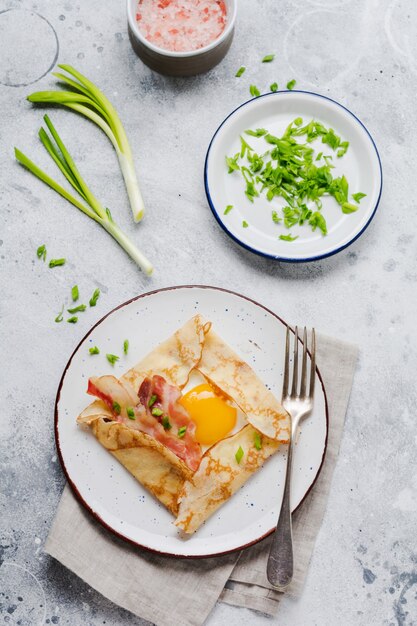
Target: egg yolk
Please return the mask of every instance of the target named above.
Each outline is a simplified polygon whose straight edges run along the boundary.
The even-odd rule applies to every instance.
[[[189,414],[190,417],[196,425],[195,439],[201,444],[210,445],[225,437],[235,427],[237,416],[237,410],[215,393],[212,387],[208,384],[200,384],[185,394],[179,401]]]

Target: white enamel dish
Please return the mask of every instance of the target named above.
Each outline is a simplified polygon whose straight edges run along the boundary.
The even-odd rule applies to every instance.
[[[277,520],[283,492],[286,446],[279,451],[191,537],[183,539],[173,524],[171,514],[131,476],[96,440],[93,435],[77,426],[76,417],[92,400],[85,392],[89,376],[108,374],[121,375],[189,319],[198,312],[213,322],[214,329],[251,365],[265,383],[280,399],[282,382],[286,324],[273,313],[259,304],[241,295],[211,287],[188,287],[175,287],[145,294],[119,306],[94,326],[77,347],[64,371],[57,394],[55,413],[55,430],[57,447],[64,472],[78,499],[108,529],[136,545],[165,554],[183,557],[212,556],[236,550],[253,544],[272,532]],[[328,422],[325,392],[317,370],[316,393],[314,411],[304,424],[295,451],[292,491],[293,509],[300,504],[318,476],[325,455]],[[107,352],[121,355],[123,342],[127,337],[130,343],[128,354],[112,367],[105,358]],[[96,344],[100,349],[100,355],[90,357],[88,348]]]
[[[355,241],[364,231],[371,221],[377,209],[382,190],[382,169],[377,149],[371,136],[359,119],[345,107],[326,97],[313,93],[297,91],[284,91],[264,95],[244,103],[226,118],[213,136],[207,152],[204,175],[206,195],[211,209],[218,222],[230,237],[245,248],[263,256],[290,262],[311,261],[330,256],[342,250]],[[349,184],[349,194],[361,192],[366,194],[355,213],[344,215],[333,197],[323,197],[323,214],[327,222],[328,234],[324,237],[318,228],[314,233],[307,224],[294,227],[289,231],[282,225],[273,224],[271,212],[287,205],[282,198],[274,198],[270,203],[262,193],[252,204],[245,195],[245,186],[239,171],[228,174],[225,157],[235,155],[241,149],[239,135],[243,136],[255,151],[262,155],[270,146],[263,139],[245,135],[244,131],[249,129],[266,128],[272,135],[282,136],[287,126],[297,117],[302,117],[305,124],[314,119],[333,129],[342,139],[350,142],[348,151],[342,158],[338,158],[331,148],[317,140],[311,143],[316,152],[333,155],[333,178],[345,174]],[[280,241],[279,234],[298,236],[294,242]],[[228,214],[224,215],[226,205],[235,207]],[[241,225],[244,220],[250,225],[245,228]]]

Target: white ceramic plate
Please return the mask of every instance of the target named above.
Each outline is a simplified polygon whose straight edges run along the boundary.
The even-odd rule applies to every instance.
[[[123,538],[148,549],[171,555],[194,557],[209,556],[229,552],[254,543],[272,531],[278,517],[283,491],[286,448],[279,451],[224,505],[191,537],[184,540],[172,523],[173,518],[96,440],[93,435],[80,429],[76,424],[76,417],[92,399],[85,393],[89,376],[111,373],[120,376],[162,341],[198,312],[213,322],[214,329],[250,364],[277,396],[281,395],[285,338],[285,325],[275,314],[253,301],[234,293],[211,287],[175,287],[146,294],[124,304],[108,314],[83,339],[72,356],[64,372],[57,395],[55,419],[56,443],[65,473],[77,497],[102,524]],[[294,509],[300,504],[319,473],[325,452],[327,436],[327,409],[324,389],[318,377],[314,411],[304,424],[295,452],[292,500]],[[107,352],[122,354],[121,348],[126,337],[130,340],[129,354],[112,367],[104,357]],[[100,355],[91,357],[88,350],[94,344],[100,348]]]
[[[339,252],[360,236],[372,220],[378,205],[382,189],[382,172],[380,160],[374,141],[365,127],[348,109],[328,98],[317,94],[298,91],[284,91],[265,95],[244,103],[229,115],[220,126],[214,135],[208,149],[205,165],[205,188],[208,201],[214,215],[221,226],[237,243],[258,254],[284,261],[296,262],[317,260]],[[284,226],[273,224],[270,212],[286,205],[282,198],[275,198],[270,203],[262,193],[252,204],[244,194],[245,189],[240,171],[228,174],[224,156],[232,156],[240,151],[240,135],[244,136],[253,149],[261,154],[269,148],[263,138],[256,138],[243,134],[246,129],[266,128],[272,135],[281,136],[290,122],[300,115],[305,123],[314,119],[335,130],[342,138],[351,142],[347,153],[339,159],[334,155],[333,162],[335,168],[332,172],[334,177],[345,174],[348,181],[350,193],[362,192],[368,194],[361,201],[357,212],[345,216],[333,197],[324,197],[322,212],[327,222],[328,234],[324,237],[317,228],[314,233],[308,225],[296,226],[289,231],[298,237],[297,241],[289,242],[279,240],[279,235],[288,233]],[[311,144],[316,153],[335,154],[329,147],[317,140]],[[225,216],[224,211],[227,205],[233,205],[233,210]],[[246,229],[242,225],[243,219],[250,225]]]

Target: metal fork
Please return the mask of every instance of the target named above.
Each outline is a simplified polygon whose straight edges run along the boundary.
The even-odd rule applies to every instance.
[[[293,575],[293,558],[292,529],[290,492],[291,488],[292,461],[296,436],[300,422],[309,415],[313,407],[315,376],[315,353],[316,349],[315,330],[312,328],[311,345],[311,361],[309,377],[307,373],[307,331],[304,327],[303,338],[303,348],[301,370],[301,380],[299,380],[298,353],[299,348],[298,327],[295,327],[295,340],[293,354],[293,372],[291,390],[289,386],[290,354],[290,330],[287,325],[284,375],[282,395],[282,404],[290,416],[290,439],[288,447],[288,451],[284,493],[280,514],[271,547],[267,565],[267,577],[269,582],[279,590],[285,590],[291,582]]]

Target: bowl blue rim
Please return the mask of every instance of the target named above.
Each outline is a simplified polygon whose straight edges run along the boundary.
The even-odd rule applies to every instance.
[[[365,231],[373,219],[378,208],[382,193],[383,183],[383,175],[381,159],[373,137],[360,119],[346,107],[330,97],[310,91],[298,90],[285,90],[277,92],[270,92],[249,100],[236,107],[222,122],[218,127],[210,141],[206,154],[204,168],[204,183],[205,191],[208,203],[213,214],[218,223],[227,235],[243,248],[265,258],[270,258],[279,261],[293,263],[311,262],[332,256],[338,253],[346,248],[356,241]],[[326,253],[308,257],[295,259],[266,253],[243,242],[232,233],[223,222],[212,201],[209,189],[207,172],[208,166],[208,160],[213,141],[227,120],[237,111],[255,100],[266,97],[278,97],[285,93],[298,93],[311,95],[329,101],[343,109],[353,117],[365,131],[372,143],[377,157],[380,173],[380,187],[378,197],[372,212],[363,228],[345,244],[331,251]]]

